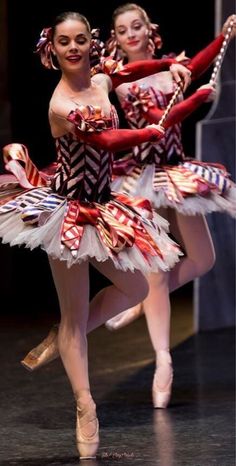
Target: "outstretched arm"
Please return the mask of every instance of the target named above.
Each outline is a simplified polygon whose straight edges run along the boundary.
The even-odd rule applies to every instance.
[[[192,75],[192,79],[194,80],[200,77],[210,66],[213,62],[216,57],[219,53],[225,38],[226,33],[227,35],[227,30],[231,21],[233,20],[233,28],[231,34],[231,40],[235,36],[236,32],[236,15],[231,15],[226,21],[223,26],[221,34],[215,39],[206,47],[198,53],[192,58],[190,62],[187,66],[190,71],[191,71]]]
[[[220,34],[216,39],[211,42],[208,46],[198,53],[192,58],[190,62],[187,66],[191,73],[192,80],[195,80],[201,76],[210,66],[220,51],[222,45],[224,40],[224,38],[223,34]]]
[[[179,63],[174,58],[169,58],[145,60],[136,61],[123,65],[121,63],[109,58],[101,60],[103,61],[96,67],[92,71],[93,77],[97,73],[104,73],[109,76],[111,84],[110,88],[114,89],[124,83],[132,82],[153,74],[163,71],[170,70],[176,82],[183,80],[185,88],[189,83],[189,75],[192,73],[187,68]],[[174,67],[173,72],[172,67]]]
[[[87,143],[93,145],[99,149],[104,149],[113,152],[124,150],[148,141],[156,141],[164,135],[164,129],[157,125],[153,125],[142,129],[133,130],[129,129],[113,129],[111,118],[103,116],[100,107],[95,108],[90,106],[80,106],[76,107],[71,111],[67,111],[71,105],[70,99],[62,104],[61,99],[55,100],[51,102],[49,114],[52,134],[56,138],[68,133],[73,133],[78,139]]]
[[[166,129],[173,125],[182,121],[187,117],[203,103],[209,101],[211,96],[214,91],[213,86],[207,85],[200,88],[192,95],[186,99],[174,105],[170,111],[166,120],[162,126]],[[142,111],[142,114],[148,122],[158,124],[164,112],[164,111],[155,106],[147,109],[147,111]]]
[[[113,152],[117,152],[125,150],[148,141],[154,142],[163,137],[164,132],[161,128],[156,125],[152,125],[142,129],[133,130],[127,129],[114,129],[104,130],[100,132],[88,133],[83,132],[76,128],[75,129],[75,133],[78,138],[79,139],[92,145],[94,145],[100,149],[104,149]]]
[[[159,59],[143,60],[132,62],[124,65],[122,69],[110,75],[114,89],[125,82],[132,82],[153,74],[163,71],[167,71],[173,63],[177,63],[175,59],[169,58]]]
[[[78,138],[93,145],[95,145],[100,149],[105,149],[111,152],[117,152],[125,150],[143,143],[148,141],[155,142],[159,139],[163,137],[164,133],[161,129],[154,125],[153,126],[140,129],[112,129],[101,131],[101,133],[93,133],[89,134],[76,130],[76,134]]]

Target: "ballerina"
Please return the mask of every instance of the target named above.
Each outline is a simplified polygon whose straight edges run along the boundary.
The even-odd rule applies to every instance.
[[[140,130],[117,130],[117,115],[108,98],[109,90],[133,76],[143,76],[143,71],[139,64],[113,70],[110,77],[105,74],[91,78],[90,65],[90,55],[92,47],[90,25],[85,17],[76,12],[65,12],[56,18],[54,26],[43,30],[37,47],[44,67],[61,69],[61,76],[49,103],[49,119],[52,136],[55,141],[58,157],[55,173],[49,177],[47,173],[39,172],[30,159],[26,146],[12,143],[4,148],[5,168],[13,174],[0,176],[0,236],[3,242],[12,245],[24,245],[31,249],[39,246],[47,253],[60,304],[61,318],[58,334],[58,348],[76,400],[77,424],[76,429],[77,447],[81,458],[95,457],[99,444],[99,427],[95,404],[90,391],[86,331],[96,327],[114,315],[144,299],[148,291],[145,275],[152,270],[167,270],[177,262],[181,253],[178,245],[168,237],[168,221],[153,213],[150,202],[140,197],[135,198],[111,192],[111,178],[113,158],[112,151],[130,148],[135,144],[163,137],[164,130],[156,124]],[[89,303],[89,278],[88,271],[89,261],[110,280],[112,285],[104,289]],[[152,61],[145,63],[150,70],[168,67],[173,61],[163,60],[153,66]],[[90,312],[93,318],[89,321]]]

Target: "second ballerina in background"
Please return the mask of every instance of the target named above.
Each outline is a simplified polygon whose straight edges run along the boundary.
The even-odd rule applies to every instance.
[[[145,143],[134,148],[126,158],[115,163],[113,189],[134,195],[140,193],[149,199],[156,210],[169,220],[171,232],[182,247],[185,255],[179,263],[169,272],[152,273],[147,277],[149,284],[149,294],[143,302],[108,321],[106,325],[111,331],[120,328],[131,322],[144,312],[147,322],[149,332],[156,355],[156,371],[154,377],[152,390],[154,407],[166,407],[170,401],[173,376],[173,371],[169,349],[170,343],[170,308],[169,293],[210,270],[214,264],[215,256],[214,249],[204,214],[217,211],[226,212],[235,217],[236,212],[236,186],[230,179],[226,168],[217,164],[209,164],[185,157],[181,138],[181,127],[177,120],[182,114],[182,119],[204,100],[203,93],[210,87],[202,86],[195,94],[184,102],[177,104],[170,113],[165,125],[166,130],[164,138],[155,144]],[[121,58],[123,63],[154,58],[157,50],[162,45],[157,25],[151,24],[146,12],[138,5],[129,3],[117,8],[113,15],[113,29],[108,45],[109,51],[113,57]],[[149,122],[156,123],[160,121],[163,111],[171,99],[176,88],[171,73],[167,71],[154,74],[143,79],[137,80],[132,84],[123,84],[116,89],[116,93],[124,110],[127,121],[131,128],[144,128]],[[210,65],[219,52],[225,39],[229,25],[233,22],[231,38],[236,34],[236,18],[233,14],[226,21],[219,36],[203,50],[186,63],[193,79],[197,79]]]

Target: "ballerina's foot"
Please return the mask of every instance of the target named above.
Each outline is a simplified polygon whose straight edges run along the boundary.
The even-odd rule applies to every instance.
[[[142,307],[139,303],[139,305],[133,307],[129,309],[124,311],[112,318],[108,320],[105,324],[106,328],[110,330],[111,331],[117,330],[128,325],[135,320],[141,316],[143,312]]]
[[[31,350],[25,357],[21,362],[21,363],[27,370],[32,371],[36,370],[54,360],[59,357],[58,340],[58,332],[59,324],[54,324],[49,333],[45,339],[36,347]]]
[[[77,401],[77,415],[76,434],[77,448],[81,459],[85,459],[96,458],[96,454],[99,446],[99,425],[96,413],[96,406],[92,398],[89,401],[83,402],[79,399]]]
[[[153,404],[154,408],[167,408],[170,401],[172,388],[173,378],[173,370],[171,357],[169,351],[163,350],[157,352],[157,367],[155,372],[153,381],[152,392]]]

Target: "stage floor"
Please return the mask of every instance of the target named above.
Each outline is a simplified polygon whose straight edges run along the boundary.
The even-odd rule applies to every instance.
[[[168,410],[153,410],[151,402],[151,387],[154,368],[154,358],[143,317],[130,326],[115,333],[111,333],[102,327],[89,336],[89,354],[92,392],[97,404],[100,422],[101,442],[97,459],[80,462],[86,466],[114,465],[131,466],[230,466],[235,465],[234,445],[234,329],[207,332],[189,337],[172,350],[175,373],[172,402]],[[16,465],[21,466],[67,466],[79,464],[74,438],[75,414],[74,402],[69,384],[60,361],[53,362],[35,373],[29,373],[19,363],[25,352],[38,342],[47,333],[48,323],[26,323],[17,318],[2,323],[0,331],[1,345],[0,360],[1,376],[0,455],[0,466]],[[186,329],[186,323],[181,326]]]

